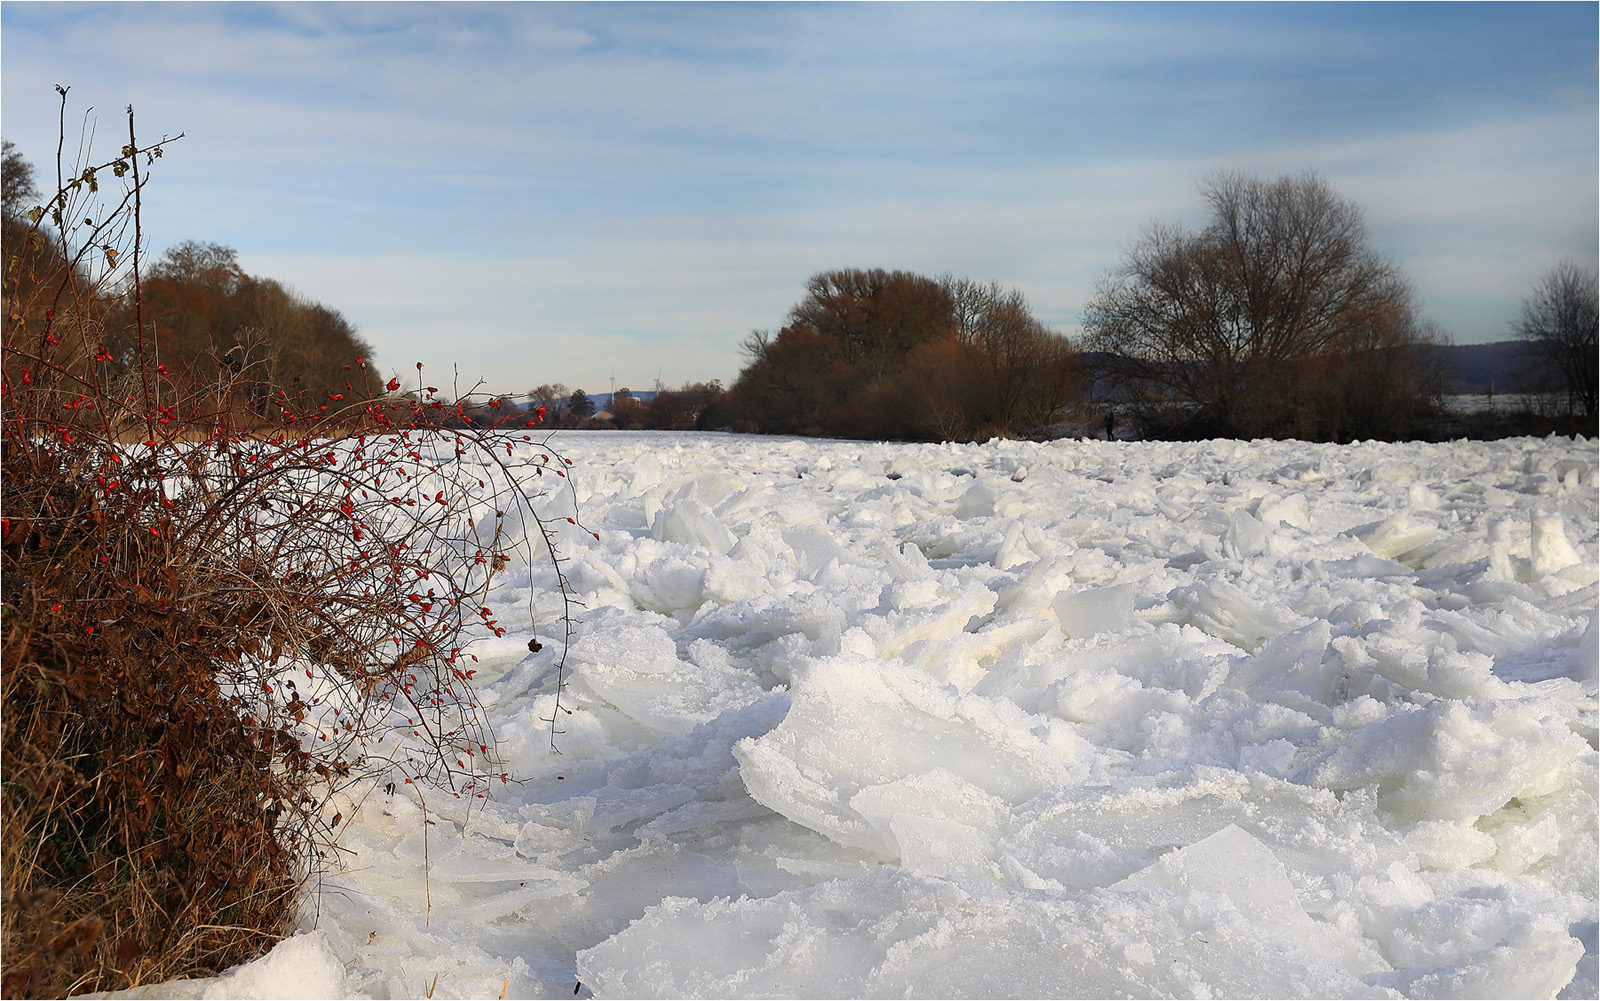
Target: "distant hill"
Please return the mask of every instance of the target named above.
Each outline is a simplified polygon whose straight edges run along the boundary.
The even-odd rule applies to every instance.
[[[595,405],[597,410],[610,410],[615,394],[607,392],[588,394],[590,399]],[[630,391],[631,395],[642,404],[648,405],[658,394],[654,391]]]
[[[1483,344],[1453,345],[1448,348],[1455,372],[1453,392],[1464,394],[1487,394],[1492,386],[1495,392],[1510,392],[1515,390],[1515,374],[1522,365],[1526,344],[1518,339]]]

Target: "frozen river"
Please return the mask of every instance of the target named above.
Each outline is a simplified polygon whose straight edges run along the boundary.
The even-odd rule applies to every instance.
[[[343,804],[347,856],[297,937],[221,980],[168,985],[168,995],[401,997],[784,996],[1595,997],[1597,456],[1594,443],[1560,438],[1433,444],[998,442],[969,445],[906,445],[693,434],[589,432],[559,435],[576,497],[547,499],[578,601],[558,755],[549,750],[557,642],[531,655],[527,628],[473,646],[507,787],[486,804],[430,797],[431,826],[405,794],[372,790]],[[547,561],[510,566],[495,607],[534,606],[545,624],[559,609]]]

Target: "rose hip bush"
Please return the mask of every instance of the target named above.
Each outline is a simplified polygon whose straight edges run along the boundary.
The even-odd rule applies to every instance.
[[[535,508],[546,492],[567,487],[565,459],[549,447],[541,413],[521,413],[468,392],[447,403],[432,386],[404,396],[364,358],[348,359],[342,390],[314,394],[213,364],[222,377],[201,383],[153,355],[141,302],[139,195],[167,142],[139,146],[129,109],[129,141],[112,160],[62,171],[68,182],[25,218],[6,219],[4,327],[0,355],[4,641],[3,925],[6,996],[60,996],[214,973],[257,954],[288,931],[310,882],[334,860],[340,822],[334,795],[360,782],[394,795],[487,798],[507,780],[473,691],[473,632],[503,634],[510,616],[534,613],[492,605],[496,576],[513,560],[553,559],[564,611],[567,594],[558,545]],[[565,648],[566,612],[533,627]],[[108,329],[115,318],[132,316],[135,331]]]

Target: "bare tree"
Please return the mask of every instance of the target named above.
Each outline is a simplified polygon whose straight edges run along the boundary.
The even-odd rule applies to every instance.
[[[948,334],[950,309],[946,292],[937,281],[905,271],[845,269],[814,274],[807,282],[807,296],[790,310],[788,329],[800,328],[833,338],[847,363],[870,378],[881,378],[912,346]]]
[[[658,389],[643,410],[643,427],[651,429],[688,430],[718,427],[720,403],[726,392],[718,380],[709,382],[685,383],[676,390]]]
[[[995,280],[985,283],[965,278],[957,278],[947,273],[938,280],[949,296],[951,305],[951,326],[958,341],[964,344],[974,344],[979,338],[979,329],[987,315],[1001,304],[1012,299],[1020,300],[1021,292],[1013,289],[1009,294]]]
[[[567,397],[569,391],[565,385],[559,382],[552,384],[542,384],[530,390],[526,395],[531,402],[543,405],[550,406]]]
[[[1330,434],[1304,421],[1297,390],[1323,361],[1381,344],[1403,344],[1415,327],[1412,289],[1398,268],[1371,250],[1361,210],[1314,173],[1268,180],[1226,172],[1208,179],[1200,190],[1212,209],[1211,222],[1198,234],[1176,225],[1153,225],[1130,250],[1121,268],[1102,279],[1084,317],[1089,349],[1103,353],[1101,367],[1127,396],[1143,401],[1162,400],[1191,408],[1197,428],[1223,434]]]
[[[1597,328],[1600,324],[1600,299],[1596,275],[1581,268],[1570,259],[1563,259],[1534,285],[1532,297],[1524,300],[1521,318],[1512,324],[1515,333],[1526,341],[1534,362],[1555,387],[1566,392],[1569,414],[1580,412],[1589,419],[1597,414],[1597,371],[1600,367],[1600,349],[1597,345]]]
[[[946,277],[943,281],[952,301],[952,326],[963,357],[967,418],[971,431],[1013,433],[1046,425],[1077,393],[1078,356],[1067,340],[1035,319],[1021,290],[1002,288],[998,282],[982,283]]]

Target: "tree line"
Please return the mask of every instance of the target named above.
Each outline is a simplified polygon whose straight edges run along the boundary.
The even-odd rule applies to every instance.
[[[167,250],[153,267],[143,289],[147,341],[181,384],[202,385],[226,381],[247,386],[256,394],[266,393],[265,387],[292,387],[305,402],[342,394],[353,377],[365,380],[367,396],[381,395],[384,386],[371,363],[372,349],[339,311],[300,296],[273,279],[247,275],[238,264],[235,250],[217,244],[187,241]],[[125,304],[110,320],[111,351],[117,362],[130,370],[137,360],[136,321]],[[270,413],[271,400],[264,397],[249,400],[256,413]],[[348,368],[357,358],[369,360],[368,368]]]
[[[728,424],[722,403],[726,393],[719,380],[707,382],[686,382],[677,390],[658,389],[646,400],[624,387],[612,394],[609,412],[602,419],[598,414],[594,400],[581,388],[569,390],[563,383],[541,384],[525,394],[531,406],[545,406],[549,423],[563,428],[606,427],[627,430],[697,430],[718,429]]]
[[[607,427],[665,429],[714,428],[841,437],[936,440],[1042,435],[1063,422],[1131,421],[1141,435],[1157,437],[1284,437],[1338,441],[1415,436],[1435,417],[1448,374],[1447,334],[1421,316],[1413,287],[1399,266],[1373,250],[1361,210],[1316,173],[1269,178],[1223,172],[1200,185],[1211,216],[1200,230],[1159,222],[1146,228],[1116,267],[1098,279],[1075,344],[1038,321],[1021,290],[952,276],[853,268],[816,273],[776,333],[757,329],[740,345],[747,361],[732,387],[697,382],[643,401],[625,390],[614,395]],[[190,386],[224,383],[295,386],[301,406],[343,388],[353,376],[380,392],[374,368],[353,372],[345,367],[372,351],[339,312],[299,296],[274,280],[246,275],[231,248],[192,241],[170,248],[148,273],[142,319],[164,376]],[[1596,416],[1596,278],[1565,260],[1537,283],[1512,331],[1528,343],[1529,383],[1591,422]],[[111,364],[127,378],[133,370],[137,322],[123,303],[58,302],[55,307],[93,314]],[[31,166],[6,142],[4,188],[6,260],[18,257],[34,190]],[[558,427],[596,426],[593,405],[583,391],[547,384],[528,393]],[[9,302],[39,302],[26,296],[28,277],[7,276]],[[40,286],[60,284],[58,274],[34,275]],[[258,414],[274,402],[248,400]],[[46,247],[41,259],[65,267]]]
[[[1412,436],[1427,431],[1449,377],[1448,335],[1420,314],[1414,288],[1400,268],[1373,250],[1361,210],[1316,173],[1269,178],[1222,172],[1200,186],[1211,217],[1198,232],[1176,224],[1154,223],[1131,246],[1120,265],[1100,278],[1083,315],[1083,338],[1075,345],[1037,321],[1020,291],[948,276],[932,278],[900,271],[846,269],[815,274],[777,334],[756,330],[742,345],[748,361],[728,394],[723,416],[738,430],[876,438],[959,439],[1042,434],[1056,421],[1103,421],[1109,435],[1119,413],[1150,437],[1283,437],[1335,441]],[[1525,340],[1543,388],[1566,395],[1568,412],[1594,420],[1597,367],[1595,276],[1564,260],[1538,284],[1512,329]]]

